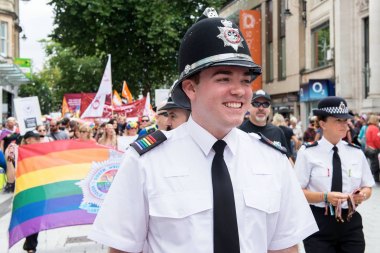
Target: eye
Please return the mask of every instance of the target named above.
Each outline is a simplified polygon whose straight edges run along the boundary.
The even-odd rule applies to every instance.
[[[219,77],[215,80],[218,82],[229,82],[230,80],[230,78],[225,76],[220,76],[222,77]]]
[[[244,79],[246,80],[242,80],[241,82],[246,85],[250,85],[251,84],[251,80],[249,79]]]

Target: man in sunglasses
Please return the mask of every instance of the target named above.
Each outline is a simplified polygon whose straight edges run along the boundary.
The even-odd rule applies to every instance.
[[[251,102],[251,105],[249,109],[249,120],[246,120],[239,128],[244,131],[248,133],[260,133],[270,140],[276,145],[286,148],[288,156],[289,158],[290,156],[289,148],[287,144],[285,136],[282,130],[278,127],[268,122],[268,117],[270,113],[271,107],[271,99],[270,95],[263,90],[257,90],[253,95]]]

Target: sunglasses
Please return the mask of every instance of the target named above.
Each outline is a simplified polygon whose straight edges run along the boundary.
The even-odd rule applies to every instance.
[[[261,106],[264,108],[268,108],[271,104],[268,102],[258,102],[254,101],[253,103],[252,101],[252,105],[256,108],[259,108]]]
[[[80,131],[80,133],[87,133],[87,131]]]
[[[142,119],[141,122],[148,122],[150,121],[146,119]]]

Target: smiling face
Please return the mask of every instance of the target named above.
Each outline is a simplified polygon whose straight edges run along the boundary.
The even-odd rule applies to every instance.
[[[227,66],[209,67],[199,73],[199,81],[198,85],[193,79],[187,79],[183,81],[182,86],[184,91],[191,101],[192,117],[197,123],[207,130],[217,138],[221,139],[233,128],[241,124],[245,113],[250,105],[250,100],[252,96],[251,81],[251,76],[249,75],[248,68]]]

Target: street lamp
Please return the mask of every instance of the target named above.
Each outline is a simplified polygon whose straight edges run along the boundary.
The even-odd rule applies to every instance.
[[[289,7],[289,0],[286,0],[286,4],[285,9],[283,15],[285,15],[285,17],[288,17],[293,15],[290,10]]]
[[[24,41],[27,40],[27,37],[24,33],[22,37],[21,37]],[[30,1],[28,0],[22,0],[25,1]]]

